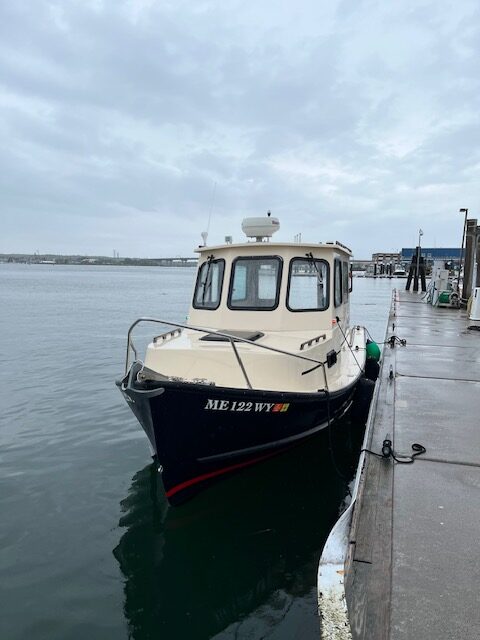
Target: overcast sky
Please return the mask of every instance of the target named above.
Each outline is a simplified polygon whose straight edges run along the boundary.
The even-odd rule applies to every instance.
[[[249,0],[191,1],[119,0],[5,0],[0,3],[0,252],[76,253],[152,257],[191,254],[211,216],[209,242],[221,241],[226,234],[242,241],[241,219],[272,212],[282,223],[276,239],[288,241],[301,231],[303,240],[339,240],[352,247],[357,258],[416,244],[419,226],[424,230],[423,246],[460,246],[463,220],[458,208],[467,207],[478,217],[480,165],[480,3],[476,0],[399,0],[320,0],[253,2]]]

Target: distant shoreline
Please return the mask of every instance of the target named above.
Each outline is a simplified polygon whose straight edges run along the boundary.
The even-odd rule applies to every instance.
[[[98,256],[65,255],[51,254],[13,254],[0,254],[0,263],[29,264],[60,265],[103,266],[127,266],[196,267],[199,258],[193,257],[152,258],[129,258]]]

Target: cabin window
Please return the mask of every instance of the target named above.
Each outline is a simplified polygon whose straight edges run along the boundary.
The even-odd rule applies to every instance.
[[[327,309],[329,305],[329,267],[327,262],[321,259],[309,258],[293,258],[290,263],[290,271],[287,298],[287,308],[292,311],[322,311]]]
[[[339,259],[335,259],[334,264],[334,302],[336,308],[342,304],[342,271],[341,262]]]
[[[248,257],[235,259],[233,263],[228,302],[229,309],[246,310],[271,310],[276,308],[278,304],[279,292],[281,279],[282,261],[279,257]]]
[[[221,259],[216,260],[210,259],[201,265],[198,273],[193,302],[193,307],[199,309],[213,310],[218,308],[220,304],[225,264],[225,260]]]
[[[342,267],[343,289],[343,299],[345,302],[348,298],[349,290],[349,263],[345,261],[342,263]]]

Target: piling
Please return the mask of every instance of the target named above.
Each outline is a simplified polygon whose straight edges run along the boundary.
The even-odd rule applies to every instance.
[[[421,288],[422,292],[426,292],[426,282],[425,263],[424,259],[421,255],[421,247],[417,245],[415,253],[412,257],[406,284],[406,291],[410,290],[411,284],[413,280],[413,291],[417,292],[419,288],[419,278],[421,281]]]

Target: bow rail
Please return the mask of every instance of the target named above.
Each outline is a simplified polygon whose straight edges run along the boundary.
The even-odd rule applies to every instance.
[[[150,322],[173,327],[176,329],[156,338],[163,338],[172,337],[177,333],[179,329],[184,329],[207,334],[213,333],[228,340],[231,345],[237,361],[241,370],[248,388],[253,389],[247,374],[246,370],[237,348],[234,342],[240,342],[248,344],[258,348],[277,353],[316,364],[317,366],[303,372],[307,373],[322,366],[325,384],[324,390],[328,391],[328,382],[324,362],[319,360],[266,345],[244,338],[213,329],[201,327],[149,317],[141,317],[132,323],[128,331],[125,370],[125,376],[128,372],[130,364],[130,353],[133,352],[134,358],[138,360],[138,353],[133,343],[132,336],[133,329],[139,324],[143,322]]]

